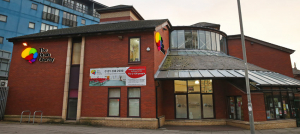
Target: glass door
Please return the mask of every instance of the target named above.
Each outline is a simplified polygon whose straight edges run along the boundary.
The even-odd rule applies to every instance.
[[[176,101],[176,118],[185,118],[186,120],[187,116],[187,102],[186,95],[175,95]]]
[[[231,119],[244,120],[243,111],[242,101],[242,97],[238,96],[239,97],[228,97],[228,110],[229,108],[228,112],[229,114],[228,113],[229,119]]]
[[[236,119],[236,116],[235,111],[236,111],[235,108],[235,101],[234,97],[230,97],[228,98],[229,106],[229,119]]]
[[[200,94],[188,94],[188,100],[189,106],[188,104],[189,110],[189,119],[201,119],[201,109]]]
[[[275,106],[276,119],[283,119],[284,117],[283,116],[282,109],[282,105],[281,101],[280,92],[279,91],[277,92],[273,92],[274,108]]]
[[[236,116],[238,120],[244,120],[243,116],[242,101],[242,97],[236,97],[236,113],[237,115]]]

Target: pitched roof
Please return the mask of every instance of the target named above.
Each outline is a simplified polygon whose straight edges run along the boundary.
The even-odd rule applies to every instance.
[[[74,35],[83,34],[102,33],[109,32],[128,31],[137,30],[144,30],[151,29],[155,30],[155,28],[159,25],[163,24],[164,22],[168,22],[170,25],[170,22],[166,19],[162,19],[160,20],[149,20],[131,21],[114,23],[98,24],[84,26],[68,28],[59,29],[46,31],[44,32],[33,34],[21,36],[11,38],[7,39],[11,42],[17,40],[26,39],[39,38],[48,37],[52,37],[56,36],[57,37]]]
[[[132,5],[118,5],[114,6],[105,8],[97,9],[96,11],[101,14],[102,13],[116,12],[120,11],[131,10],[134,14],[135,12],[135,14],[140,20],[144,20],[144,19],[137,11]]]
[[[244,70],[245,66],[243,60],[240,59],[235,57],[229,56],[223,53],[219,52],[203,50],[196,50],[194,51],[183,51],[171,52],[166,58],[164,62],[159,70],[163,71],[164,70],[212,70],[216,69],[223,70],[229,69]],[[252,64],[247,63],[249,64],[248,65],[249,70],[262,71],[269,71],[265,69]]]
[[[294,50],[287,48],[277,45],[267,42],[257,39],[253,38],[254,37],[245,36],[245,40],[247,40],[258,43],[265,46],[273,48],[279,50],[286,52],[291,54],[294,53],[295,50]],[[241,37],[241,35],[239,34],[237,35],[228,35],[227,38],[228,40],[233,39],[240,39]]]

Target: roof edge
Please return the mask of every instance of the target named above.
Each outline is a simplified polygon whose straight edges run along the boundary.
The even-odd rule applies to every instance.
[[[291,49],[281,46],[271,43],[261,40],[251,37],[247,36],[245,36],[245,40],[247,40],[259,43],[259,44],[269,47],[282,51],[292,54],[296,51],[292,49]],[[233,39],[239,39],[241,38],[241,34],[236,34],[238,35],[228,35],[227,38],[228,40]]]

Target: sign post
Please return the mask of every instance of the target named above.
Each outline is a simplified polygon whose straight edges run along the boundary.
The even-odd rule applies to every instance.
[[[241,11],[240,0],[237,0],[239,16],[240,26],[241,34],[241,38],[243,54],[243,58],[245,66],[245,73],[246,87],[247,91],[248,107],[249,119],[251,134],[255,134],[255,130],[254,121],[252,105],[251,98],[250,87],[248,75],[248,69],[247,60],[246,51],[244,35],[243,28],[242,16]]]

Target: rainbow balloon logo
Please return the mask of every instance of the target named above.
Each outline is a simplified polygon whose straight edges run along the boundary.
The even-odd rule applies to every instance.
[[[30,48],[27,48],[22,52],[21,57],[27,60],[28,60],[29,63],[31,63],[35,62],[37,57],[38,57],[38,53],[36,49],[34,48],[28,47]]]
[[[164,46],[162,37],[161,36],[159,32],[156,32],[155,37],[156,44],[158,51],[161,51],[164,55],[165,53]]]
[[[96,73],[96,71],[95,70],[91,70],[91,73],[95,75]]]

